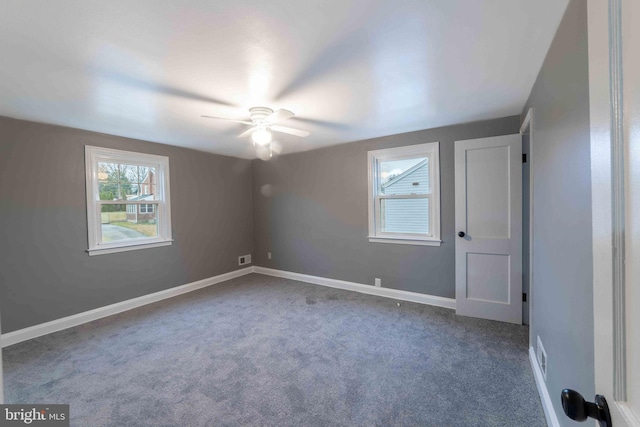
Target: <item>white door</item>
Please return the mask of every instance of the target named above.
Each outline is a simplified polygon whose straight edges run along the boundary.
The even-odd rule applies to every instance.
[[[636,0],[588,0],[588,22],[592,175],[594,290],[594,344],[596,393],[606,398],[614,427],[640,427],[640,56],[640,2]],[[583,396],[586,401],[593,401],[593,396]]]
[[[455,142],[455,165],[456,280],[456,313],[461,315],[522,324],[522,144],[520,135],[503,136]]]

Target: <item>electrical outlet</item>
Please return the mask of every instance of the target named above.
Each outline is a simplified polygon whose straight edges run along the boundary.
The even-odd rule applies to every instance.
[[[267,253],[267,257],[270,261],[272,259],[272,255],[271,252],[269,252]]]
[[[541,371],[546,382],[548,361],[546,352],[542,344],[540,337],[538,335],[537,340],[537,349],[536,354]]]
[[[241,265],[251,264],[251,255],[243,255],[245,256],[240,256],[238,259],[238,265],[243,266]]]
[[[375,286],[377,287],[381,287],[381,279],[379,278],[375,278],[374,281]]]

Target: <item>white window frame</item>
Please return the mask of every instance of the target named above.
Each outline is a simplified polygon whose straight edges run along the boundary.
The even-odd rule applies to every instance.
[[[85,145],[85,152],[86,192],[88,232],[88,252],[89,256],[171,245],[173,241],[172,238],[171,217],[169,161],[169,157]],[[124,200],[109,201],[99,200],[98,167],[99,162],[117,163],[139,165],[156,169],[156,200],[135,201],[123,199]],[[155,204],[157,208],[156,215],[158,227],[158,236],[146,238],[129,239],[106,243],[102,242],[101,215],[101,206],[110,204],[121,205],[138,205],[137,212],[140,204]]]
[[[440,235],[441,231],[440,218],[440,174],[439,141],[421,144],[377,150],[368,151],[368,196],[369,242],[375,242],[416,245],[437,246],[441,245]],[[407,159],[405,158],[429,157],[429,167],[431,195],[417,195],[391,196],[378,194],[379,187],[378,162]],[[395,198],[407,199],[412,198],[429,198],[429,225],[430,235],[418,234],[382,232],[380,221],[380,199],[392,199]]]

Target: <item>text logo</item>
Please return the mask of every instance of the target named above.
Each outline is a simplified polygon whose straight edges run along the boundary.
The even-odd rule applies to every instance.
[[[14,404],[8,405],[0,405],[0,427],[30,426],[45,427],[69,427],[69,405],[55,404],[50,405],[42,404],[26,404],[24,405]]]

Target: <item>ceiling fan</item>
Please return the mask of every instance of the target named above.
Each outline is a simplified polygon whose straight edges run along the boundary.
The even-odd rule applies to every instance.
[[[254,107],[249,109],[250,115],[250,121],[244,120],[239,120],[231,118],[203,115],[200,117],[231,121],[246,124],[252,126],[237,137],[246,137],[251,136],[254,145],[264,146],[271,143],[272,137],[272,131],[303,137],[309,136],[311,132],[278,125],[280,123],[294,116],[294,113],[288,110],[280,109],[275,111],[266,107]]]

